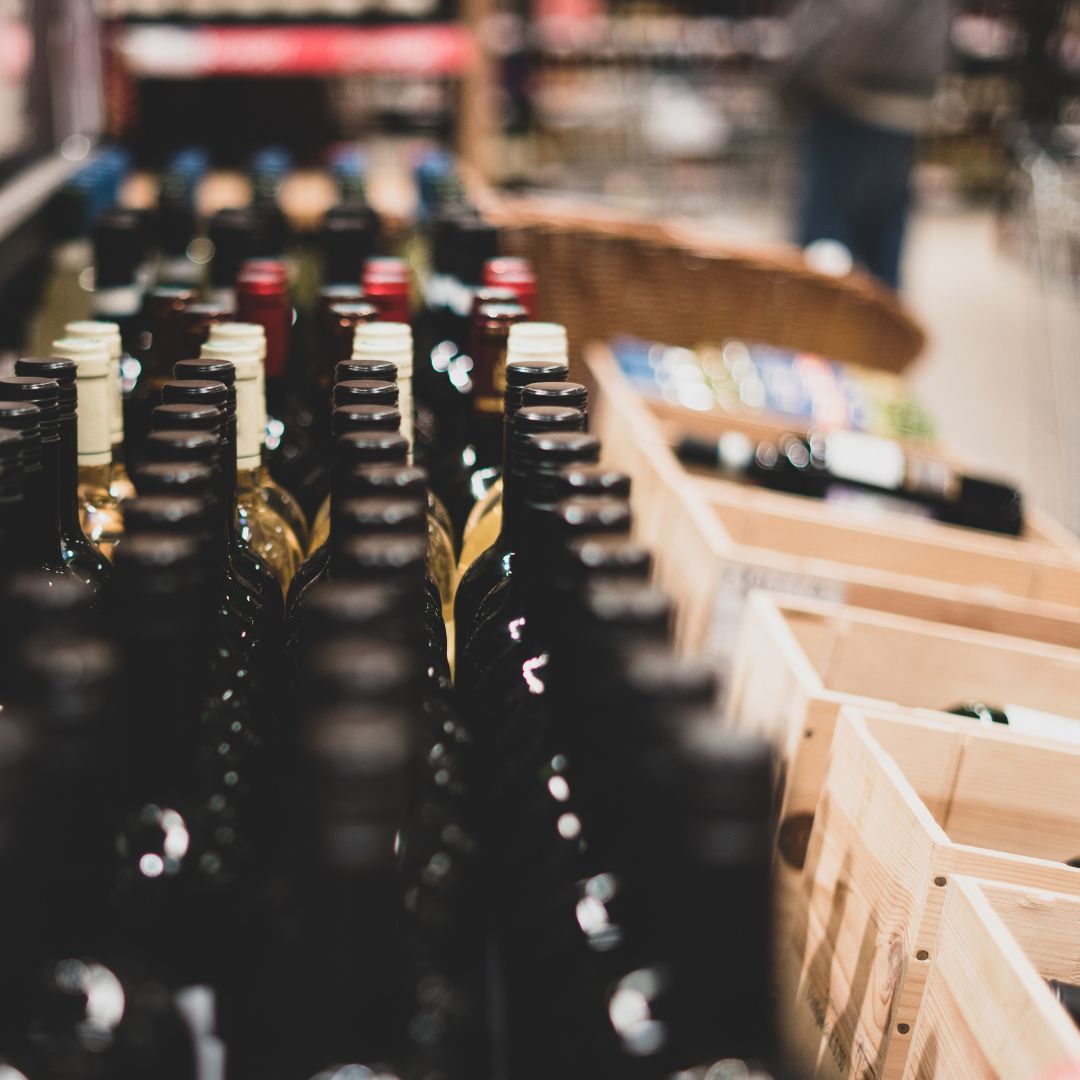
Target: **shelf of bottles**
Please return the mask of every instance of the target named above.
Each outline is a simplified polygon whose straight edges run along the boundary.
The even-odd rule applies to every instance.
[[[524,260],[499,256],[500,234],[469,204],[447,155],[427,155],[415,169],[422,207],[412,245],[428,252],[412,266],[383,250],[380,224],[354,175],[317,233],[314,289],[300,287],[304,260],[263,169],[251,177],[255,200],[198,220],[194,192],[207,161],[192,150],[171,159],[152,215],[116,205],[124,157],[106,153],[75,179],[54,211],[91,214],[92,319],[70,304],[71,250],[56,259],[49,296],[61,325],[42,357],[22,356],[0,386],[0,913],[19,932],[0,934],[0,1067],[12,1080],[138,1079],[403,1080],[611,1076],[767,1076],[779,1057],[771,1007],[770,747],[721,729],[712,671],[673,652],[671,600],[648,583],[652,556],[630,537],[629,481],[587,431],[587,390],[569,379],[564,328],[535,319],[536,280]]]

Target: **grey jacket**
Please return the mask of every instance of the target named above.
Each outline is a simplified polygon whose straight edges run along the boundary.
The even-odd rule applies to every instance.
[[[822,101],[869,123],[902,130],[916,130],[924,119],[930,99],[949,62],[949,32],[953,13],[951,0],[801,0],[790,16],[793,50],[783,77],[789,97],[808,104]]]

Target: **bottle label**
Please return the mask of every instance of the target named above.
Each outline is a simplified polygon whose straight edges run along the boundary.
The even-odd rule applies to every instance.
[[[826,441],[825,458],[827,470],[837,479],[889,490],[900,490],[903,486],[905,475],[905,457],[901,446],[890,440],[862,433],[837,430],[829,433]]]
[[[112,457],[112,447],[111,418],[113,410],[110,379],[107,373],[99,376],[77,376],[77,410],[78,462],[80,466],[97,466],[110,464]]]
[[[1007,716],[1009,730],[1037,737],[1076,744],[1080,742],[1080,719],[1070,718],[1028,707],[1009,704],[1004,709]]]

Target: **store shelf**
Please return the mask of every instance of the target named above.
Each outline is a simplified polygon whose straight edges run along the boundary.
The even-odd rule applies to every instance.
[[[28,166],[0,187],[0,241],[7,237],[43,205],[58,188],[85,163],[89,142],[83,139],[79,144],[79,153],[68,156],[58,152]]]
[[[227,76],[240,77],[326,76],[359,74],[456,77],[466,74],[476,55],[475,35],[463,24],[436,23],[359,26],[349,24],[293,25],[186,25],[162,24],[114,26],[110,41],[128,72],[137,78],[192,79]]]

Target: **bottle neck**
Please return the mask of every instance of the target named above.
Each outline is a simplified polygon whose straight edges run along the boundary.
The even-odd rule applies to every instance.
[[[27,494],[28,508],[35,508],[32,520],[36,520],[31,548],[35,564],[58,568],[63,566],[61,535],[73,518],[78,525],[77,480],[74,421],[60,420],[61,439],[41,443],[41,466],[36,481],[28,477]],[[70,437],[65,437],[64,428],[66,422],[71,424]]]
[[[78,522],[79,504],[77,483],[104,470],[105,478],[104,486],[108,487],[111,479],[113,436],[113,389],[108,376],[97,377],[80,377],[77,381],[77,421],[61,419],[61,436],[65,446],[65,471],[74,472],[74,491],[64,491],[62,512],[64,529]],[[66,482],[72,482],[69,475]]]

